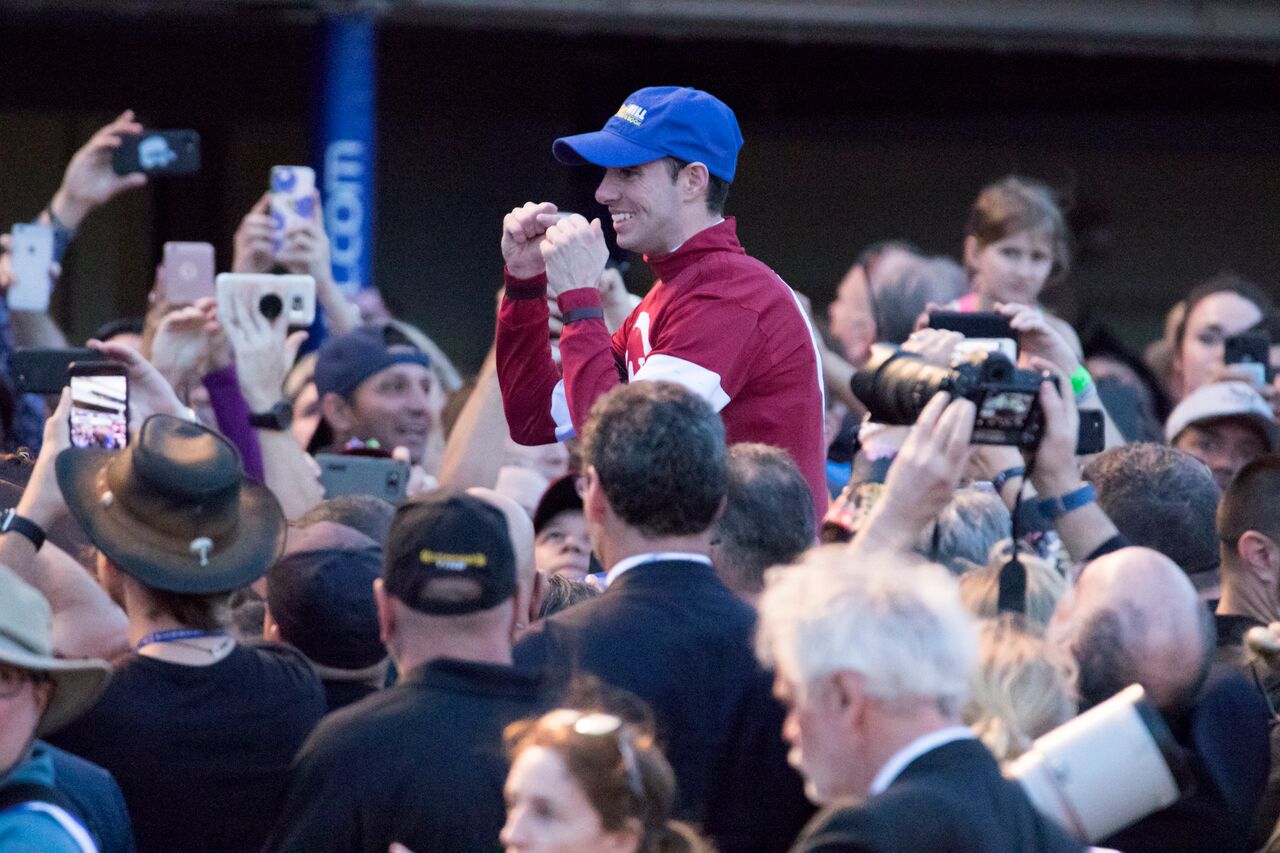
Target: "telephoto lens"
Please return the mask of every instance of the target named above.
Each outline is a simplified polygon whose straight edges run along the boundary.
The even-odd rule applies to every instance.
[[[954,397],[968,399],[978,407],[972,443],[1034,447],[1038,445],[1043,426],[1039,405],[1039,389],[1042,382],[1054,380],[1046,374],[1018,368],[1000,352],[976,351],[951,369],[926,362],[920,356],[894,348],[877,346],[870,361],[852,377],[850,384],[853,392],[867,409],[872,422],[890,425],[911,425],[933,395],[945,391]]]

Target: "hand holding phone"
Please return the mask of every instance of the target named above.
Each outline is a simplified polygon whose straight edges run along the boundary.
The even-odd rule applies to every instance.
[[[71,407],[69,418],[71,447],[122,450],[128,442],[128,383],[125,365],[108,361],[93,363],[73,363],[69,368],[69,383],[71,391]]]
[[[214,274],[215,268],[214,249],[211,244],[198,242],[165,242],[163,253],[163,289],[165,301],[171,305],[193,304],[200,298],[215,296]]]
[[[252,291],[256,296],[256,306],[259,313],[269,321],[273,321],[284,313],[289,328],[306,328],[314,323],[316,311],[316,289],[314,277],[307,275],[282,275],[221,273],[216,278],[216,287],[219,319],[225,326],[234,315],[231,303],[234,293],[241,291]]]
[[[934,311],[928,315],[930,328],[955,331],[964,335],[965,339],[956,348],[956,357],[964,357],[975,351],[998,352],[1004,355],[1011,361],[1016,361],[1018,353],[1016,335],[1011,326],[1009,318],[995,312],[974,312]]]
[[[121,145],[115,149],[112,159],[113,170],[120,176],[140,172],[150,175],[187,175],[197,173],[200,167],[200,136],[195,130],[145,130],[141,133],[121,135]]]
[[[274,251],[279,252],[283,245],[285,234],[297,224],[311,220],[315,213],[315,174],[312,168],[304,166],[273,166],[270,175],[270,213],[274,226]]]
[[[1224,364],[1231,368],[1231,373],[1259,387],[1267,385],[1271,380],[1273,374],[1270,368],[1270,350],[1271,342],[1269,336],[1263,332],[1245,332],[1240,334],[1229,336],[1224,339]]]

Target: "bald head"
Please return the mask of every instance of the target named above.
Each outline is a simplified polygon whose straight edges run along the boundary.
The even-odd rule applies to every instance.
[[[1214,639],[1208,613],[1184,572],[1171,559],[1149,548],[1130,547],[1109,554],[1087,565],[1072,596],[1064,598],[1055,617],[1055,628],[1063,632],[1079,667],[1079,690],[1083,709],[1097,704],[1132,683],[1141,683],[1151,700],[1164,711],[1176,711],[1189,706],[1204,680],[1212,654]]]
[[[516,501],[491,489],[480,487],[467,488],[466,493],[490,504],[502,512],[506,520],[516,560],[519,605],[522,621],[529,612],[534,589],[536,572],[534,554],[534,530],[532,521],[527,511]]]

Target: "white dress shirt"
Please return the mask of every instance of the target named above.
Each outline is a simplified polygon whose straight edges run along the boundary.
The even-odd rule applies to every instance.
[[[656,553],[638,554],[621,560],[612,567],[605,576],[605,588],[612,584],[620,576],[635,566],[654,562],[675,560],[697,562],[712,566],[712,560],[704,554],[676,552],[658,552]]]
[[[874,796],[884,792],[909,764],[919,757],[951,742],[975,738],[972,730],[965,726],[956,725],[936,730],[913,740],[889,758],[874,777],[869,788],[868,796]]]

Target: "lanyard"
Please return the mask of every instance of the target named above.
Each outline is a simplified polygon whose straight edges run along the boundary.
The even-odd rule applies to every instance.
[[[206,631],[195,629],[175,629],[156,632],[144,636],[135,646],[135,651],[141,650],[145,646],[200,638],[226,636],[226,631]]]

